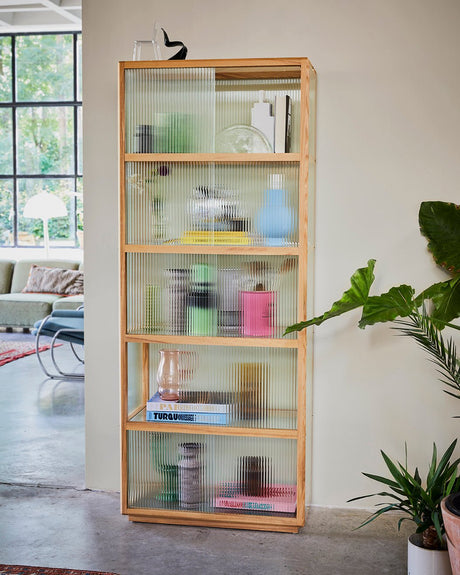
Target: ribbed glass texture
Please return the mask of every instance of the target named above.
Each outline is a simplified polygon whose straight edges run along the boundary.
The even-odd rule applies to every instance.
[[[253,124],[253,106],[261,100],[271,106],[270,115],[275,117],[276,96],[290,96],[292,109],[291,116],[290,145],[286,152],[299,152],[300,148],[300,79],[238,79],[234,80],[216,80],[216,152],[274,152],[273,148],[266,148],[264,138],[252,130]],[[256,123],[257,129],[262,126]]]
[[[141,69],[125,70],[125,153],[185,153],[208,152],[214,149],[215,72],[213,68],[185,68],[181,69]]]
[[[286,152],[298,152],[300,148],[300,80],[296,78],[257,78],[258,73],[248,68],[244,74],[248,76],[235,79],[216,79],[216,71],[212,68],[154,69],[125,69],[125,153],[269,153],[274,151],[276,104],[276,97],[289,97],[291,108],[291,124]],[[254,118],[254,105],[260,103],[268,104],[268,113],[263,112],[262,122]],[[269,126],[267,134],[267,124],[273,127],[271,135]]]
[[[141,378],[142,370],[142,348],[140,344],[134,343],[126,344],[128,394],[127,399],[127,408],[128,414],[139,407],[142,401],[142,382]]]
[[[185,422],[253,428],[297,429],[297,349],[274,348],[177,345],[169,344],[149,344],[149,396],[152,400],[149,410],[163,415],[147,415],[146,406],[142,405],[140,364],[141,358],[141,344],[130,343],[128,349],[128,414],[134,410],[143,409],[131,420],[136,421],[152,420],[181,423]],[[160,397],[153,397],[169,385],[176,390],[179,399],[174,403],[160,401]],[[165,371],[164,353],[171,350],[172,369]],[[196,413],[210,416],[196,420]],[[172,381],[166,382],[167,377],[172,375]]]
[[[127,333],[132,334],[149,334],[280,338],[287,327],[297,321],[297,305],[298,263],[296,257],[282,256],[214,255],[127,253]],[[285,337],[295,337],[294,333]]]
[[[174,434],[129,430],[128,435],[128,504],[129,508],[188,510],[210,512],[281,515],[294,516],[296,508],[296,441],[291,439],[248,437],[210,436],[194,434]]]
[[[298,246],[298,207],[299,169],[298,164],[276,163],[249,163],[241,164],[187,163],[129,162],[126,167],[126,240],[128,244],[172,244],[288,246]]]

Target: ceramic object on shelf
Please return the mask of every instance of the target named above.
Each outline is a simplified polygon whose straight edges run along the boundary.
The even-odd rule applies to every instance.
[[[293,230],[294,220],[292,209],[288,206],[286,190],[283,187],[283,174],[271,174],[269,188],[265,190],[264,199],[264,204],[256,215],[255,226],[258,233],[262,236],[262,240],[265,245],[276,247],[277,246],[284,246],[288,244]]]
[[[240,291],[242,320],[242,334],[246,337],[273,337],[274,331],[274,311],[276,294],[272,291]]]
[[[272,149],[265,135],[259,130],[251,126],[243,125],[233,125],[221,131],[216,137],[216,152],[221,153],[270,153]]]

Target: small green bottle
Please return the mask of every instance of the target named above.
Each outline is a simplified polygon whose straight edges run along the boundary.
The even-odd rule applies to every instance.
[[[217,295],[214,287],[213,276],[213,270],[206,264],[195,264],[192,268],[192,282],[191,289],[187,297],[187,331],[189,335],[198,336],[213,336],[217,335]]]

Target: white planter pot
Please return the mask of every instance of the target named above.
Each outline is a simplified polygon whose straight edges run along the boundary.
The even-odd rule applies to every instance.
[[[408,575],[452,575],[449,557],[447,550],[432,550],[421,547],[422,534],[413,534],[409,537],[408,544]]]

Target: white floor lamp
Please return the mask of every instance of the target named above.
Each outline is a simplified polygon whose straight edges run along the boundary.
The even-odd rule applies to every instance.
[[[63,201],[56,196],[46,192],[42,192],[31,197],[27,202],[24,208],[23,216],[27,218],[35,218],[43,220],[45,258],[48,258],[49,250],[49,239],[48,220],[57,217],[63,217],[67,215],[67,210]]]

